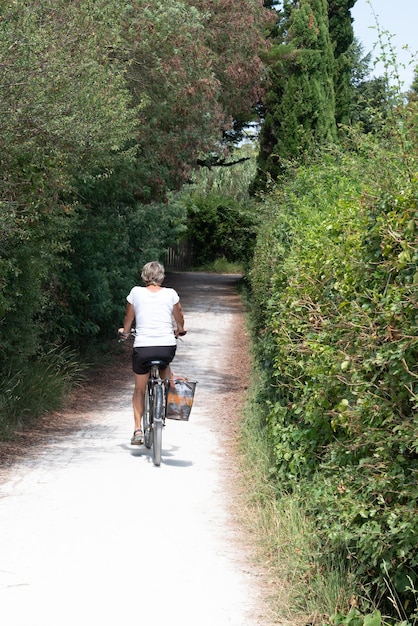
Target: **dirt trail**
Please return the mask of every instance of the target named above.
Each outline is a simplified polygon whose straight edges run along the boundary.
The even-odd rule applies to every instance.
[[[125,366],[106,378],[106,386],[97,385],[78,395],[73,410],[56,417],[62,431],[54,435],[45,431],[47,440],[21,454],[0,483],[0,613],[3,626],[74,626],[144,624],[195,626],[253,626],[265,623],[258,575],[249,562],[244,536],[238,527],[233,504],[237,476],[234,458],[234,424],[249,372],[241,302],[234,288],[236,275],[172,274],[165,283],[179,290],[189,333],[179,344],[173,370],[199,382],[190,422],[169,421],[164,431],[161,468],[154,467],[148,449],[128,445],[132,430],[131,402],[132,380],[127,347]],[[243,362],[243,375],[237,375],[237,366]]]

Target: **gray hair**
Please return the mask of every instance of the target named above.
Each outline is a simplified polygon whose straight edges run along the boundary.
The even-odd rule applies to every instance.
[[[161,263],[157,262],[150,262],[145,264],[142,270],[141,277],[146,285],[154,285],[161,286],[164,280],[165,276],[165,271],[164,267]]]

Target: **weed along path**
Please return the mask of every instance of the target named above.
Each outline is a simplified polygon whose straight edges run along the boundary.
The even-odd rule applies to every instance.
[[[179,290],[189,333],[179,345],[173,371],[199,381],[190,422],[168,421],[163,434],[162,465],[154,467],[149,450],[128,445],[132,433],[130,347],[123,346],[123,363],[100,374],[103,378],[78,394],[68,410],[56,416],[55,430],[50,428],[26,437],[27,445],[12,464],[3,467],[0,476],[0,617],[3,626],[114,626],[143,624],[195,626],[249,626],[265,624],[258,576],[251,565],[245,537],[239,527],[233,502],[238,474],[234,456],[234,428],[248,375],[242,307],[234,286],[237,276],[194,273],[170,275],[166,284]]]

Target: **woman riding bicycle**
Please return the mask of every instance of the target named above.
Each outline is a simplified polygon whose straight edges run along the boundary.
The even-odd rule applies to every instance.
[[[160,372],[161,378],[171,378],[171,371],[169,366],[175,355],[177,342],[176,337],[180,334],[184,334],[184,318],[179,296],[174,289],[162,287],[165,275],[164,266],[158,262],[150,262],[144,266],[141,275],[146,287],[134,286],[127,297],[124,325],[118,332],[122,337],[126,337],[130,334],[132,323],[135,318],[135,337],[132,356],[132,362],[135,379],[135,386],[132,399],[134,415],[134,433],[131,440],[131,445],[140,445],[144,442],[141,422],[144,409],[144,397],[150,370],[149,362],[153,360],[161,360],[168,366]],[[173,316],[177,326],[174,332],[172,321]]]

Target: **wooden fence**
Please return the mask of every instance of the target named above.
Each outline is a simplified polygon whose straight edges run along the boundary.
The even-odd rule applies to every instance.
[[[181,241],[174,247],[169,248],[166,254],[164,265],[167,271],[186,271],[191,269],[193,265],[193,251],[190,242],[186,241]]]

